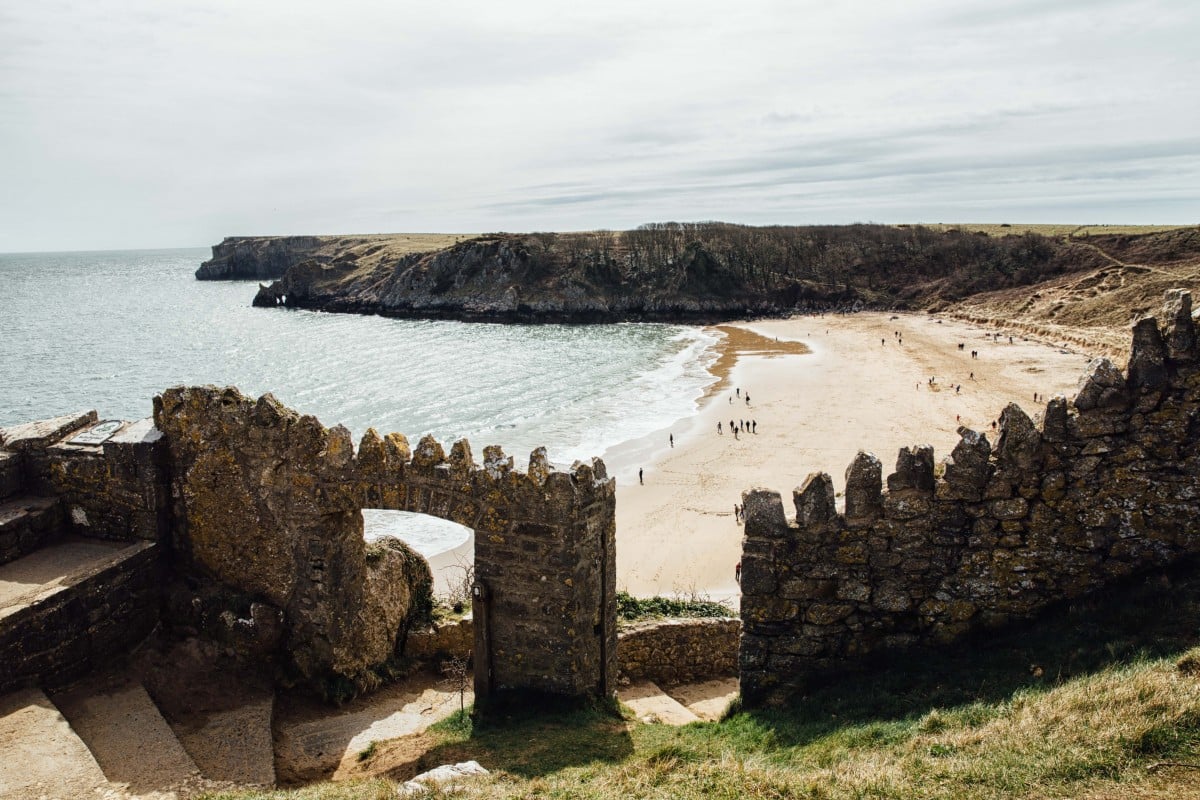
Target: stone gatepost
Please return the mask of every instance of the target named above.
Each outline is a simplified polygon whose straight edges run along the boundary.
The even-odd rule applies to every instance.
[[[498,447],[484,449],[482,498],[486,506],[476,523],[473,612],[475,623],[475,687],[477,708],[483,709],[504,695],[547,694],[576,699],[609,699],[616,689],[615,536],[615,481],[608,477],[602,460],[575,464],[569,473],[553,471],[542,448],[533,452],[527,473],[520,473]]]

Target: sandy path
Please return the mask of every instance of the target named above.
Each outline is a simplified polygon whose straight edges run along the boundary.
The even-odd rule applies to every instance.
[[[990,331],[967,324],[917,315],[868,314],[848,316],[804,317],[739,325],[767,339],[734,335],[729,342],[740,355],[727,367],[729,383],[704,401],[696,416],[656,435],[658,442],[631,442],[606,454],[611,473],[617,477],[617,516],[618,586],[636,595],[694,592],[716,598],[737,596],[733,567],[740,558],[741,529],[732,512],[744,489],[761,486],[781,492],[790,510],[790,491],[816,470],[830,473],[840,495],[845,469],[859,448],[874,453],[884,462],[885,476],[892,470],[899,447],[931,443],[938,461],[958,442],[958,424],[988,431],[1006,403],[1015,401],[1032,416],[1044,409],[1044,402],[1033,403],[1033,393],[1071,395],[1089,357],[1017,337],[1011,344],[1006,334],[995,340]],[[809,355],[761,355],[775,338],[806,343],[812,351]],[[757,433],[733,437],[727,429],[731,419],[757,421]],[[645,485],[638,485],[638,467],[645,469]],[[717,435],[718,420],[726,430]]]

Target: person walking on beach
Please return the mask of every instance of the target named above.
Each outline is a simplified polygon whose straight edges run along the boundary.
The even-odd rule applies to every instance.
[[[717,428],[718,434],[722,436],[722,425],[721,421],[718,421]]]
[[[669,439],[670,447],[673,448],[674,444],[673,434],[669,434]]]
[[[739,398],[741,397],[740,388],[741,387],[737,387],[736,390],[737,395]]]
[[[748,393],[747,393],[745,397],[746,405],[749,406],[750,404],[750,397]]]
[[[735,580],[740,586],[741,574],[742,566],[740,561],[735,564]]]
[[[752,420],[751,423],[751,432],[756,434],[756,421]]]
[[[639,483],[640,485],[644,485],[643,475],[643,471],[642,468],[639,468],[638,475],[639,479]]]

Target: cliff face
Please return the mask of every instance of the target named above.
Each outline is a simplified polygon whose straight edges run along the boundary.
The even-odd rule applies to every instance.
[[[290,236],[228,237],[212,247],[213,257],[202,264],[195,274],[201,280],[245,279],[270,280],[281,278],[289,268],[307,260],[314,260],[322,264],[344,263],[372,264],[380,260],[394,260],[415,252],[430,252],[446,247],[468,237],[462,234],[368,234],[340,236]]]
[[[287,237],[227,237],[219,244],[212,246],[212,258],[202,263],[195,275],[198,280],[251,279],[263,280],[279,278],[293,265],[304,258],[309,257],[324,244],[324,237],[310,236],[291,236]]]
[[[438,252],[410,254],[395,260],[381,259],[365,265],[361,259],[303,260],[272,285],[261,287],[254,303],[259,306],[281,305],[331,311],[470,320],[602,322],[624,320],[706,320],[753,314],[768,314],[782,310],[784,298],[755,291],[698,246],[691,248],[667,270],[628,270],[587,253],[572,261],[561,260],[535,237],[503,234],[475,238]],[[838,300],[853,296],[837,289],[815,293],[823,299]]]
[[[997,236],[970,231],[872,225],[755,228],[721,223],[661,223],[621,232],[491,234],[468,239],[449,237],[439,244],[419,236],[327,237],[316,250],[292,252],[293,265],[276,283],[261,287],[254,304],[398,316],[520,322],[706,321],[837,307],[938,308],[981,292],[1026,287],[1052,278],[1107,267],[1117,261],[1105,248],[1135,254],[1146,263],[1200,255],[1199,238],[1187,230],[1143,235],[1053,238],[1033,233]]]

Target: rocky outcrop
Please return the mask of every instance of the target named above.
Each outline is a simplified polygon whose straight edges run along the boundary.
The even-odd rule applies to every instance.
[[[176,524],[175,541],[182,568],[203,582],[214,582],[226,588],[231,599],[251,598],[277,612],[284,625],[281,650],[296,679],[329,695],[345,694],[337,686],[344,681],[364,689],[376,682],[371,671],[394,655],[411,620],[427,608],[431,579],[427,562],[396,539],[369,545],[364,544],[361,504],[347,470],[353,463],[353,445],[345,428],[326,429],[314,417],[299,415],[266,394],[255,402],[232,388],[172,388],[155,399],[155,422],[169,443]]]
[[[593,269],[563,264],[555,255],[533,244],[538,240],[510,234],[475,238],[437,252],[411,254],[365,268],[349,258],[334,262],[316,259],[301,260],[278,281],[260,288],[253,302],[260,307],[280,306],[393,316],[512,322],[606,322],[626,320],[719,320],[755,314],[780,313],[780,299],[749,288],[728,269],[714,263],[701,247],[693,248],[671,279],[623,280],[614,264]]]
[[[292,266],[300,260],[309,257],[325,243],[326,237],[310,236],[280,236],[276,237],[227,237],[219,244],[212,246],[212,258],[202,263],[194,275],[200,280],[253,279],[264,280],[279,278]]]
[[[752,227],[719,223],[660,223],[620,232],[490,234],[461,241],[456,236],[422,251],[395,246],[403,235],[379,236],[370,247],[332,240],[318,251],[298,254],[291,269],[273,284],[261,286],[253,304],[408,317],[513,322],[605,322],[645,320],[699,322],[817,310],[926,307],[989,288],[1023,285],[1104,263],[1104,255],[1089,245],[1032,234],[992,237],[963,231],[877,225]]]
[[[983,434],[960,427],[961,440],[937,472],[929,446],[904,448],[882,492],[878,459],[861,452],[847,472],[845,512],[839,514],[829,475],[815,474],[794,492],[796,523],[788,523],[779,493],[755,489],[743,495],[746,518],[742,560],[742,637],[740,655],[742,696],[752,704],[805,688],[816,677],[840,669],[870,653],[919,644],[945,644],[974,631],[1028,618],[1054,603],[1076,597],[1132,575],[1200,554],[1200,369],[1189,293],[1168,292],[1161,326],[1150,317],[1134,326],[1131,356],[1125,374],[1105,358],[1090,363],[1072,403],[1060,396],[1047,403],[1038,425],[1015,404],[1002,410],[995,446]]]

